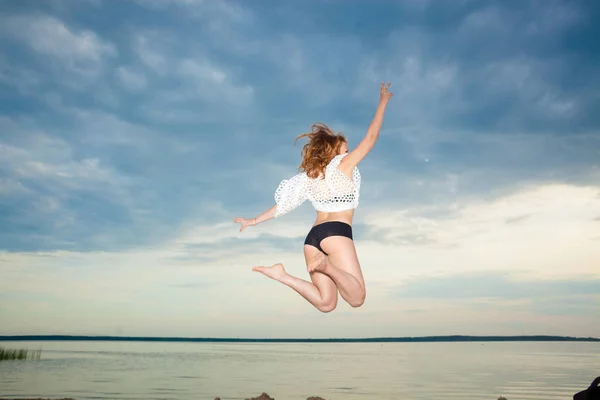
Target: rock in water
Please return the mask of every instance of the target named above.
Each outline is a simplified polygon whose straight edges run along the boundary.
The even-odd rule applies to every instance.
[[[504,397],[502,396],[497,399],[499,400],[508,400]]]
[[[267,393],[263,392],[260,396],[257,397],[247,398],[244,400],[275,400],[274,398],[270,397]]]
[[[244,400],[275,400],[274,398],[270,397],[267,393],[263,392],[260,396],[257,397],[247,398]],[[327,400],[323,398],[316,396],[317,397],[312,396],[307,398],[307,400]],[[213,400],[221,400],[220,397],[217,397]],[[500,400],[507,400],[505,399],[497,399]]]

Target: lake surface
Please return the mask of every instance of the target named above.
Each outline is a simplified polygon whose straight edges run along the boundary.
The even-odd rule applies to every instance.
[[[0,398],[35,397],[72,397],[78,399],[213,399],[218,395],[224,400],[239,400],[266,392],[277,400],[306,400],[307,396],[318,395],[328,400],[381,399],[392,400],[417,399],[496,400],[501,394],[509,400],[553,399],[572,399],[573,394],[588,387],[594,377],[600,375],[600,342],[482,342],[427,343],[243,343],[145,342],[59,342],[0,342],[0,347],[42,349],[42,359],[38,361],[0,361]]]

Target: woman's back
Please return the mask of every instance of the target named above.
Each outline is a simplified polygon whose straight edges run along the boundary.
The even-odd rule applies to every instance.
[[[353,215],[353,210],[359,205],[361,178],[359,170],[356,166],[352,172],[352,179],[338,169],[340,162],[348,154],[341,154],[334,157],[325,168],[324,173],[315,178],[311,178],[303,171],[290,179],[282,181],[275,192],[275,200],[278,206],[276,216],[281,216],[295,209],[308,199],[319,214],[318,219],[330,220],[329,216],[341,213],[345,220]]]
[[[354,168],[350,177],[338,169],[339,163],[347,154],[342,154],[335,157],[328,165],[325,170],[325,178],[312,180],[309,186],[317,215],[316,224],[328,221],[343,221],[351,224],[355,208],[359,205],[361,179],[360,173],[357,167]]]

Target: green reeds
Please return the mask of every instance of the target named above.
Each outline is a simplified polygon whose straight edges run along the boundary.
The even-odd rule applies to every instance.
[[[0,347],[0,361],[7,360],[23,360],[30,359],[39,360],[41,357],[41,349],[34,350],[26,349],[7,349],[3,347]]]

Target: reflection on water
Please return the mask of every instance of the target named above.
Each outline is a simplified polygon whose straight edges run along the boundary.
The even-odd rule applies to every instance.
[[[571,399],[573,394],[587,387],[596,375],[600,375],[600,343],[571,342],[405,343],[307,343],[303,344],[241,343],[92,342],[1,342],[4,347],[43,348],[42,359],[38,361],[13,361],[0,363],[0,397],[72,397],[78,399],[214,399],[215,395],[224,399],[240,399],[266,392],[278,400],[304,400],[311,395],[319,395],[330,400],[377,399],[453,399],[468,400],[497,399],[501,394],[509,400],[548,399]]]

